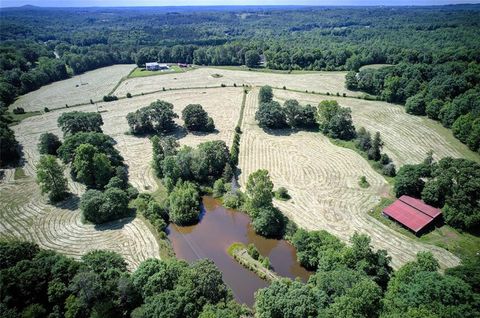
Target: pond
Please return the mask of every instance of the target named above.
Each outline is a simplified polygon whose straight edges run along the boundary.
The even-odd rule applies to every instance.
[[[254,294],[258,289],[268,286],[268,282],[261,279],[254,273],[237,263],[225,250],[234,242],[241,242],[247,244],[253,243],[262,255],[270,258],[271,264],[275,272],[282,276],[292,278],[300,277],[303,281],[307,280],[311,273],[302,267],[297,261],[295,248],[288,242],[284,240],[267,239],[256,234],[250,224],[250,217],[244,213],[223,207],[218,200],[211,197],[203,197],[202,214],[201,222],[192,226],[182,227],[171,224],[168,229],[168,236],[172,243],[177,258],[192,262],[199,259],[206,258],[212,259],[222,272],[224,281],[232,290],[237,301],[252,307],[254,300]]]

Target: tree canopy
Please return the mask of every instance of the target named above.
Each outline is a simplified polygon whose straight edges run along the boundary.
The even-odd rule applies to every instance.
[[[134,112],[127,114],[127,121],[131,131],[134,134],[168,133],[174,130],[176,126],[174,119],[179,117],[176,113],[174,113],[172,104],[164,101],[156,100],[158,101],[153,102],[148,106],[139,109]]]
[[[333,138],[348,140],[353,139],[356,135],[351,116],[351,112],[350,108],[345,108],[340,106],[336,100],[325,100],[320,103],[317,109],[316,118],[320,130],[325,134]]]

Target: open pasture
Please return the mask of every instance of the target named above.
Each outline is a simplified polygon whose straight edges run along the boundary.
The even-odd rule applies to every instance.
[[[103,96],[109,94],[112,89],[118,84],[122,77],[126,76],[136,65],[115,65],[98,69],[41,87],[41,88],[19,97],[17,100],[10,108],[22,107],[27,111],[42,111],[46,106],[50,109],[65,107],[66,104],[71,105],[87,103],[92,99],[94,101],[101,100]]]
[[[405,112],[404,107],[384,102],[359,99],[317,95],[280,90],[274,90],[274,97],[282,103],[289,99],[296,99],[302,104],[310,104],[316,107],[322,100],[337,100],[340,106],[351,108],[353,121],[356,128],[364,127],[373,134],[378,130],[385,143],[384,150],[392,159],[398,167],[404,164],[412,164],[421,162],[429,150],[433,150],[435,159],[439,159],[447,156],[468,158],[472,160],[480,160],[480,156],[471,151],[463,144],[452,136],[451,131],[443,127],[438,123],[425,117],[410,115]]]
[[[345,87],[345,76],[346,72],[311,72],[303,74],[280,74],[263,72],[232,70],[218,68],[208,67],[175,74],[164,74],[160,76],[153,76],[146,78],[134,78],[123,81],[115,91],[115,95],[124,97],[127,93],[138,94],[162,90],[162,89],[196,87],[214,87],[223,84],[230,86],[236,85],[241,86],[242,84],[254,86],[268,85],[281,88],[284,86],[291,89],[312,91],[325,93],[328,92],[334,93],[338,92],[353,96],[359,95],[359,93],[347,90]]]
[[[249,174],[261,168],[269,171],[276,188],[283,186],[287,188],[293,199],[286,201],[275,201],[276,205],[290,218],[302,227],[311,230],[323,229],[347,241],[356,231],[369,234],[375,248],[386,249],[392,257],[392,263],[396,267],[414,259],[417,251],[430,250],[437,257],[442,267],[450,267],[459,263],[459,259],[447,251],[434,246],[419,243],[398,233],[384,225],[367,214],[379,201],[383,193],[388,192],[389,186],[383,177],[374,171],[364,159],[354,151],[335,146],[323,134],[312,132],[298,132],[280,131],[269,133],[260,129],[254,119],[258,103],[258,89],[248,93],[245,110],[239,160],[241,172],[240,183],[244,187]],[[360,188],[358,181],[361,175],[365,175],[371,187],[364,189]]]

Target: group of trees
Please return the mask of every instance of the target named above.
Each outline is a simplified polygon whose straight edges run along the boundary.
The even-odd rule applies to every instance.
[[[463,61],[449,61],[437,64],[431,63],[421,63],[415,64],[405,63],[376,70],[368,69],[363,70],[358,73],[352,72],[348,73],[346,79],[347,88],[362,90],[376,95],[381,99],[391,102],[405,104],[406,112],[416,115],[426,115],[430,118],[439,121],[447,128],[452,128],[453,135],[475,152],[480,150],[480,75],[480,67],[478,63]]]
[[[355,128],[352,121],[350,108],[342,107],[334,100],[325,100],[320,103],[317,109],[316,118],[320,131],[325,134],[333,138],[345,140],[352,140],[356,135]]]
[[[99,113],[87,113],[74,111],[62,114],[58,119],[58,124],[64,133],[64,143],[60,142],[57,136],[51,133],[45,133],[41,135],[38,147],[42,156],[37,167],[37,180],[43,193],[48,193],[50,200],[54,202],[65,198],[68,190],[68,183],[64,176],[64,168],[57,160],[56,155],[66,164],[71,164],[71,173],[74,180],[81,182],[87,186],[87,190],[81,198],[80,208],[85,220],[98,224],[121,218],[129,214],[128,203],[138,195],[138,191],[128,183],[128,172],[118,151],[114,148],[115,142],[112,138],[102,133],[103,120]]]
[[[145,261],[134,271],[130,273],[127,269],[127,264],[121,256],[113,252],[105,251],[93,251],[86,253],[79,262],[53,251],[41,250],[36,244],[16,241],[0,241],[0,316],[7,318],[22,317],[128,317],[138,318],[159,317],[169,318],[220,317],[239,317],[250,312],[247,308],[239,305],[233,301],[232,294],[223,281],[221,273],[211,260],[200,260],[190,265],[183,261],[172,259],[163,260],[151,259]]]
[[[373,140],[370,132],[363,127],[361,127],[356,133],[355,146],[363,152],[366,153],[368,159],[371,160],[376,161],[376,165],[381,169],[382,174],[392,177],[396,176],[396,169],[394,164],[387,154],[381,153],[384,143],[381,138],[380,132],[376,131]]]
[[[400,168],[396,177],[394,190],[397,197],[404,195],[408,195],[420,198],[428,204],[441,208],[445,219],[446,223],[456,228],[473,231],[480,225],[480,164],[466,159],[456,159],[448,157],[444,158],[434,163],[430,153],[427,158],[423,163],[415,165],[405,165]]]
[[[6,109],[0,100],[0,167],[2,167],[16,163],[20,157],[19,145],[15,137],[13,130],[9,126],[10,121],[6,115]]]
[[[416,260],[406,264],[393,274],[388,264],[389,260],[382,251],[372,252],[368,238],[362,235],[357,235],[352,238],[352,246],[346,250],[331,250],[330,254],[321,253],[322,265],[305,285],[301,282],[282,279],[274,282],[268,287],[257,292],[254,306],[256,315],[260,317],[378,317],[386,318],[391,317],[474,317],[479,315],[478,304],[478,295],[473,290],[474,280],[465,281],[459,278],[457,273],[471,270],[461,265],[454,271],[448,271],[445,275],[438,272],[439,266],[432,254],[427,252],[418,253]],[[382,281],[376,280],[375,270],[386,280]],[[327,266],[332,263],[336,266]]]
[[[252,220],[252,225],[255,231],[262,236],[271,237],[282,237],[284,234],[287,221],[285,217],[277,208],[273,206],[273,184],[267,170],[261,169],[250,174],[247,181],[245,193],[246,197],[245,208]]]
[[[279,102],[273,101],[273,92],[271,86],[264,86],[260,88],[259,97],[259,107],[255,115],[255,119],[258,121],[260,126],[265,128],[276,129],[287,128],[287,127],[299,129],[309,129],[316,128],[317,124],[315,118],[316,109],[310,105],[303,106],[299,104],[297,100],[286,100],[282,108]]]
[[[127,116],[127,121],[131,131],[134,134],[150,134],[167,133],[173,131],[176,127],[174,119],[179,117],[173,110],[173,104],[163,101],[158,100],[153,102],[148,106],[139,109],[134,112],[129,113]]]

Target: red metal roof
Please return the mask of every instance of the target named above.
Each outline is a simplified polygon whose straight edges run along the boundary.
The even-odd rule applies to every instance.
[[[409,205],[397,199],[394,203],[384,209],[384,213],[407,227],[416,233],[432,222],[434,219]]]
[[[435,218],[441,215],[441,210],[437,208],[435,208],[423,202],[422,200],[408,196],[404,195],[399,198],[399,200],[413,207],[421,212],[430,216],[430,217]]]

